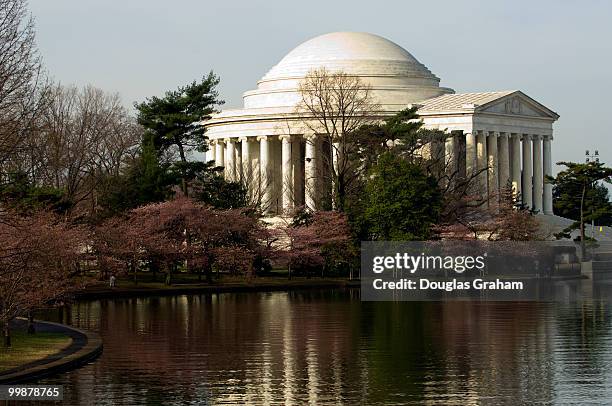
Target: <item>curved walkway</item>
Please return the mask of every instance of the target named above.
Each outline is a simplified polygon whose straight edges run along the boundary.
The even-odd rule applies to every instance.
[[[57,332],[67,335],[72,338],[72,343],[66,348],[58,353],[49,356],[0,373],[0,384],[9,384],[31,382],[52,375],[59,373],[66,372],[79,367],[95,359],[102,353],[103,347],[102,340],[98,334],[77,329],[73,327],[57,323],[50,322],[36,321],[35,326],[36,330],[42,332]]]

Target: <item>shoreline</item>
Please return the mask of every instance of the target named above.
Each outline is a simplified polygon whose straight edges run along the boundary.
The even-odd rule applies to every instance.
[[[336,279],[306,279],[286,280],[281,283],[277,280],[265,280],[261,282],[256,281],[244,282],[231,282],[215,284],[196,283],[184,284],[176,284],[165,287],[147,287],[147,283],[133,286],[125,286],[112,288],[104,286],[94,286],[78,292],[74,296],[76,300],[89,300],[155,296],[169,296],[187,294],[226,293],[257,292],[286,291],[313,289],[333,289],[360,288],[360,280]]]
[[[57,353],[35,361],[29,362],[9,370],[0,374],[0,385],[25,383],[35,381],[53,375],[70,371],[78,368],[94,360],[101,355],[103,348],[102,338],[96,333],[82,330],[63,324],[45,321],[36,320],[35,325],[36,329],[42,331],[54,331],[63,333],[72,338],[72,342],[68,347]]]
[[[162,283],[141,282],[137,285],[115,287],[111,288],[104,284],[95,285],[75,293],[74,300],[80,300],[119,299],[124,298],[158,296],[170,296],[190,294],[236,293],[286,291],[317,289],[361,289],[361,281],[357,279],[350,280],[337,278],[319,279],[313,278],[309,279],[301,278],[291,280],[261,277],[250,281],[236,282],[225,282],[209,284],[205,283],[178,283],[168,286],[160,286]],[[555,281],[589,279],[583,275],[558,276],[551,278]],[[132,283],[122,279],[123,283]]]

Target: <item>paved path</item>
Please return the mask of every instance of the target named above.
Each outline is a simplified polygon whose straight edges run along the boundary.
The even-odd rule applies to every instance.
[[[95,333],[87,332],[72,327],[57,323],[37,321],[35,323],[36,332],[57,332],[67,335],[72,338],[72,343],[66,348],[59,352],[40,359],[0,373],[0,384],[20,383],[33,381],[54,374],[68,371],[74,369],[95,359],[101,354],[103,348],[101,339],[99,335]],[[26,325],[27,321],[23,319],[18,319],[14,323]]]

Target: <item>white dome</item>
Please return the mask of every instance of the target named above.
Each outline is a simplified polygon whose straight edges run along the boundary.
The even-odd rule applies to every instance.
[[[329,70],[334,71],[340,70],[350,74],[381,74],[380,65],[392,65],[396,70],[387,74],[398,73],[402,71],[406,73],[418,73],[427,77],[433,77],[426,67],[421,64],[408,52],[398,45],[380,36],[368,33],[352,32],[336,32],[318,36],[303,43],[290,52],[275,66],[266,74],[262,80],[269,80],[277,78],[304,77],[310,70],[324,67]]]
[[[454,91],[439,87],[439,79],[407,51],[393,42],[377,35],[357,32],[337,32],[322,35],[306,41],[291,51],[259,81],[257,89],[244,93],[244,108],[264,108],[293,106],[299,101],[300,97],[297,91],[298,84],[311,70],[324,68],[330,71],[341,71],[348,74],[358,76],[372,87],[373,93],[383,107],[393,110],[405,105]]]

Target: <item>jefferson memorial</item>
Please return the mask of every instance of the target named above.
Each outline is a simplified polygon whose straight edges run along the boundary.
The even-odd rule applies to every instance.
[[[440,79],[402,47],[387,39],[369,33],[337,32],[315,37],[296,47],[258,81],[257,88],[243,94],[244,108],[228,109],[214,115],[204,123],[210,143],[207,158],[223,168],[226,179],[246,183],[251,194],[256,194],[264,211],[269,214],[288,213],[295,207],[303,205],[313,210],[320,207],[321,188],[328,186],[317,178],[325,149],[316,133],[304,129],[303,122],[312,119],[296,109],[302,98],[298,88],[301,81],[313,70],[323,68],[331,72],[341,72],[358,77],[370,87],[371,94],[385,115],[392,115],[408,107],[416,106],[425,128],[443,130],[449,134],[441,150],[456,171],[479,173],[479,184],[484,193],[495,193],[501,186],[510,185],[521,195],[524,205],[544,214],[552,214],[552,186],[544,181],[545,175],[552,175],[551,143],[553,139],[553,124],[559,117],[555,112],[518,90],[469,93],[456,93],[450,88],[439,86]]]

